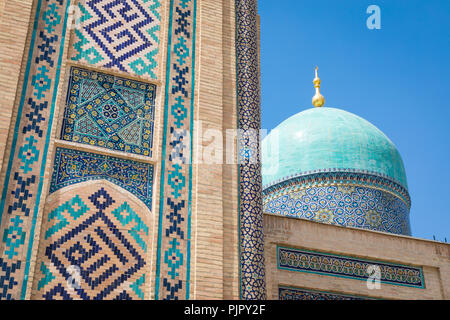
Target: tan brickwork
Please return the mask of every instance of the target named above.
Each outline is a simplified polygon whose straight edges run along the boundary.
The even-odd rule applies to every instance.
[[[224,254],[223,279],[224,287],[223,299],[238,299],[240,290],[239,285],[239,243],[238,216],[239,212],[238,201],[238,167],[234,164],[225,164],[223,167],[223,194],[224,228],[223,248]],[[236,80],[235,37],[235,2],[232,0],[223,2],[223,110],[223,127],[224,133],[228,129],[233,129],[237,127]],[[235,164],[237,160],[236,141],[233,141],[232,147],[234,151],[232,158]],[[226,146],[226,140],[223,145]]]
[[[158,208],[158,198],[156,197],[159,181],[159,166],[158,161],[160,149],[156,148],[152,158],[120,153],[97,147],[84,146],[79,144],[59,140],[59,134],[61,127],[62,116],[64,112],[69,73],[65,71],[72,66],[77,66],[77,64],[72,62],[69,57],[68,50],[70,41],[69,37],[66,37],[63,59],[61,65],[61,80],[58,89],[57,102],[55,108],[55,115],[60,115],[54,117],[54,123],[50,141],[47,165],[45,171],[45,175],[37,221],[36,230],[40,230],[43,212],[50,185],[50,181],[53,170],[54,151],[57,146],[62,147],[108,155],[123,157],[132,160],[143,162],[149,162],[154,164],[154,183],[153,212],[157,212]],[[155,113],[154,144],[158,146],[158,142],[162,139],[160,135],[161,120],[163,112],[163,102],[164,92],[162,86],[158,86],[155,104]],[[144,288],[146,299],[151,299],[154,294],[154,278],[155,266],[153,257],[146,266],[146,284]],[[34,249],[31,259],[29,278],[26,298],[29,299],[31,295],[31,287],[34,281],[34,277],[40,278],[40,266],[36,264],[36,255],[37,249]],[[167,4],[163,1],[161,9],[162,13],[161,17],[162,21],[161,43],[167,43],[165,34],[167,27],[165,22],[167,22]],[[155,257],[156,239],[157,233],[152,231],[150,238],[155,237],[149,241],[149,253]],[[34,238],[34,247],[37,248],[40,242],[40,232],[36,231]],[[158,218],[151,214],[152,223],[157,231]],[[166,46],[161,46],[161,54],[164,55]],[[94,189],[88,188],[87,193]],[[130,79],[137,79],[131,75]],[[125,76],[121,72],[119,76]],[[159,85],[160,82],[152,82]]]
[[[223,215],[222,192],[222,165],[204,163],[196,166],[196,182],[195,186],[196,200],[196,208],[194,221],[195,229],[195,275],[195,299],[201,299],[210,298],[221,299],[223,295]],[[197,93],[198,105],[196,111],[197,128],[196,128],[198,143],[199,148],[196,152],[201,160],[206,160],[201,158],[205,153],[209,144],[214,144],[223,148],[221,137],[209,136],[208,129],[222,130],[223,94],[223,82],[222,71],[223,67],[222,44],[222,2],[205,0],[199,2],[198,10],[199,14],[198,20],[199,28],[198,36],[199,42],[198,50],[200,67],[198,72]]]
[[[16,116],[13,112],[19,104],[21,91],[29,47],[29,39],[33,25],[34,18],[33,0],[4,0],[0,2],[0,46],[2,49],[0,53],[0,172],[3,166],[3,159],[8,158],[9,154],[6,147],[9,132],[12,131],[10,135],[12,140],[12,134]]]
[[[20,100],[30,45],[30,40],[33,28],[34,17],[36,10],[36,1],[13,1],[5,0],[0,3],[0,31],[1,29],[0,41],[4,49],[0,53],[0,86],[1,90],[0,97],[0,166],[1,172],[0,177],[1,189],[2,191],[6,174],[6,169],[11,151],[10,147],[14,136],[14,128],[17,117],[18,107]],[[10,293],[14,296],[18,294],[17,288]]]
[[[6,0],[1,0],[0,3],[0,20],[2,16],[3,15],[4,9],[6,2]]]
[[[388,299],[450,299],[450,245],[415,238],[334,226],[309,221],[265,215],[265,248],[268,297],[275,300],[278,296],[278,285]],[[156,249],[159,207],[160,164],[163,129],[166,58],[169,7],[167,1],[163,1],[161,11],[160,53],[162,81],[155,82],[157,88],[154,143],[158,146],[151,158],[121,153],[59,140],[59,136],[68,80],[67,68],[76,64],[69,60],[69,41],[67,36],[61,70],[61,81],[59,86],[54,120],[37,221],[33,252],[31,259],[29,278],[26,298],[40,298],[36,287],[42,278],[41,263],[44,258],[43,251],[47,242],[42,235],[49,227],[48,213],[76,193],[85,198],[102,185],[118,199],[129,202],[146,220],[150,228],[147,242],[148,246],[144,297],[154,299]],[[236,164],[202,164],[194,164],[192,214],[191,299],[237,299],[239,295],[238,169]],[[194,154],[202,154],[211,143],[219,142],[223,148],[227,147],[226,129],[235,129],[237,124],[235,52],[235,21],[233,0],[214,1],[205,0],[198,2],[195,81],[196,81],[194,116],[198,130],[201,121],[202,132],[196,132],[194,146],[198,141],[201,148],[195,148]],[[54,151],[57,146],[121,157],[138,161],[149,162],[155,165],[152,213],[128,192],[106,181],[97,181],[71,186],[49,195],[50,178],[52,174]],[[412,288],[383,284],[380,290],[369,290],[363,281],[276,269],[276,245],[288,246],[402,264],[409,264],[424,268],[425,289]],[[15,117],[13,110],[18,105],[26,66],[28,46],[34,13],[31,1],[2,0],[0,4],[0,21],[2,52],[0,56],[0,87],[1,91],[0,138],[0,165],[4,156],[8,157],[7,139],[12,140]],[[208,129],[217,129],[224,134],[216,141],[217,137],[203,139]],[[67,231],[68,227],[59,231],[55,237]],[[226,162],[228,158],[223,154],[221,161]],[[128,284],[138,279],[137,274]],[[237,148],[233,140],[234,153]]]
[[[106,5],[110,2],[106,0],[95,5],[96,11],[84,0],[74,0],[72,4],[77,15],[76,19],[85,20],[80,24],[89,25],[90,32],[83,28],[73,29],[70,35],[71,41],[69,56],[71,61],[84,66],[92,66],[101,71],[113,71],[119,75],[138,77],[150,81],[165,80],[161,75],[161,53],[160,44],[164,45],[164,42],[159,42],[162,25],[166,20],[159,19],[163,15],[164,7],[169,1],[160,0],[152,1],[137,1],[137,4],[130,2],[126,11],[121,12],[125,6],[117,4],[106,9]],[[97,12],[101,13],[102,19],[97,16]],[[117,60],[113,63],[112,55]],[[105,32],[108,28],[113,31]],[[126,15],[129,21],[125,20]]]
[[[119,275],[125,275],[127,270],[132,269],[137,260],[130,249],[121,242],[118,236],[112,233],[112,228],[116,228],[136,252],[146,263],[141,267],[110,293],[106,293],[106,298],[112,299],[124,291],[135,299],[143,298],[144,294],[140,297],[136,294],[131,286],[149,271],[150,244],[149,237],[154,231],[151,222],[151,214],[145,204],[130,193],[105,180],[97,180],[69,186],[49,195],[44,214],[37,260],[38,269],[35,277],[31,299],[43,299],[43,295],[60,283],[66,292],[74,291],[62,274],[62,270],[55,263],[51,263],[47,253],[51,245],[58,241],[62,243],[52,250],[55,257],[64,263],[65,268],[70,264],[69,256],[75,259],[86,258],[82,269],[94,268],[88,277],[92,279],[99,279],[99,284],[92,283],[92,287],[87,285],[87,281],[79,281],[82,288],[90,298],[94,297],[118,280]],[[113,226],[106,224],[105,219],[99,218],[90,223],[88,219],[96,215],[99,210],[94,204],[93,195],[103,189],[114,201],[103,210],[108,220],[112,222]],[[77,243],[82,243],[84,250],[94,250],[97,244],[100,250],[89,257],[83,257],[83,251],[77,251],[75,247]],[[80,232],[75,234],[69,241],[60,240],[70,235],[83,224],[87,227]],[[47,268],[53,277],[46,282],[41,268]],[[146,248],[133,237],[133,228],[138,228],[136,232],[141,240],[145,243]],[[98,201],[101,203],[106,202],[105,196],[101,195]],[[105,276],[108,270],[114,270],[111,276]],[[61,228],[58,227],[64,220],[68,224]],[[140,287],[141,291],[150,284],[146,283]],[[60,294],[56,294],[54,298],[62,298]],[[120,252],[114,253],[114,248],[118,248]],[[123,255],[129,262],[119,258]],[[102,233],[106,234],[107,238],[101,238]],[[75,293],[72,298],[80,299]],[[120,215],[119,219],[115,213],[115,209]]]
[[[31,258],[29,277],[27,284],[26,299],[30,299],[31,297],[32,286],[36,275],[40,272],[39,268],[36,264],[38,248],[40,243],[40,233],[43,214],[49,192],[51,176],[53,172],[54,153],[56,148],[56,142],[59,137],[59,128],[58,124],[61,120],[56,115],[53,119],[52,131],[50,136],[49,147],[47,155],[47,163],[45,168],[42,192],[40,196],[40,204],[36,221],[36,230],[34,234],[33,247]],[[62,114],[65,106],[65,99],[68,85],[66,79],[68,74],[67,70],[70,66],[68,64],[67,54],[69,46],[69,38],[66,36],[64,44],[64,52],[61,63],[60,81],[57,90],[57,95],[54,113],[55,115]]]
[[[267,293],[268,299],[278,299],[278,285],[376,298],[397,299],[450,299],[450,245],[403,236],[323,224],[304,220],[265,215],[265,248]],[[73,43],[66,36],[50,143],[34,237],[26,299],[42,298],[37,287],[42,278],[41,263],[45,257],[43,250],[50,241],[43,236],[49,227],[48,213],[77,192],[83,200],[103,185],[117,200],[129,202],[149,226],[145,272],[146,280],[142,288],[146,299],[155,299],[155,288],[160,190],[160,182],[164,116],[169,6],[170,1],[162,1],[160,41],[160,80],[150,82],[157,85],[155,108],[154,152],[152,157],[132,155],[96,147],[58,140],[68,84],[68,68],[80,65],[70,60],[69,48]],[[192,215],[190,293],[190,299],[239,299],[239,283],[238,168],[236,164],[236,142],[233,138],[232,145],[234,163],[228,165],[226,153],[217,158],[224,163],[193,163],[191,211]],[[235,0],[203,0],[197,2],[197,16],[194,111],[194,161],[205,154],[211,145],[220,145],[229,152],[226,130],[237,128],[235,37]],[[71,186],[49,195],[50,182],[56,146],[118,157],[154,164],[154,178],[152,212],[131,194],[106,181],[95,181]],[[0,43],[3,49],[0,55],[0,78],[1,100],[0,123],[0,166],[8,158],[14,126],[25,71],[34,11],[31,1],[0,0]],[[369,290],[364,281],[276,269],[276,245],[415,266],[423,268],[425,289],[398,286],[382,283],[380,290]],[[137,76],[102,68],[102,72],[143,80]],[[205,134],[211,128],[223,133],[220,137]],[[130,279],[128,285],[139,279],[140,274]],[[68,231],[68,226],[51,239]],[[29,219],[23,228],[30,229]],[[89,66],[90,70],[99,70],[94,66]],[[95,290],[90,289],[89,294],[95,294]],[[23,256],[24,245],[19,253]],[[6,173],[2,170],[1,180]]]
[[[385,299],[450,299],[450,284],[448,275],[450,270],[450,245],[416,238],[360,229],[330,225],[306,220],[283,217],[265,214],[265,244],[267,292],[269,299],[278,299],[278,285],[289,286],[322,291]],[[294,271],[290,271],[277,269],[277,245],[288,247],[317,251],[346,256],[413,266],[423,268],[425,284],[425,289],[381,283],[381,289],[368,289],[366,281]]]
[[[236,129],[237,124],[235,68],[234,23],[234,1],[225,1],[203,1],[199,2],[198,33],[198,64],[197,97],[198,105],[195,113],[196,129],[194,153],[203,163],[195,164],[194,187],[195,199],[193,203],[194,212],[193,229],[195,236],[195,259],[192,266],[195,279],[194,299],[235,299],[239,297],[239,289],[238,268],[239,264],[238,251],[238,215],[236,149],[235,140],[227,146],[226,129]],[[231,164],[227,164],[227,158],[225,152],[214,158],[219,164],[207,163],[208,148],[213,145],[218,146],[221,153],[226,148],[233,153]],[[222,133],[222,137],[210,135],[210,128]]]
[[[17,72],[10,69],[16,65],[15,60],[5,60],[8,65],[5,69],[2,67],[0,72],[6,71],[9,80],[19,77],[19,82],[9,81],[8,86],[3,92],[8,92],[14,90],[14,108],[8,107],[2,108],[5,112],[13,110],[12,116],[9,122],[4,119],[0,119],[0,125],[5,124],[5,128],[9,127],[9,131],[6,148],[0,148],[1,152],[5,151],[3,155],[3,165],[1,173],[1,185],[3,189],[8,161],[11,151],[12,140],[20,134],[15,130],[18,108],[21,99],[24,82],[29,81],[29,79],[25,79],[25,74],[29,57],[30,43],[35,21],[36,10],[38,1],[13,1],[7,0],[5,4],[2,20],[6,24],[0,26],[1,34],[7,36],[9,44],[5,45],[11,50],[2,51],[10,57],[20,56],[21,63],[17,66]],[[29,299],[33,276],[33,272],[36,256],[36,250],[31,250],[30,264],[25,299]],[[41,213],[47,193],[43,191],[39,196],[41,200],[36,222],[36,229],[39,230]],[[28,236],[31,230],[32,220],[25,218],[23,229]],[[16,298],[20,297],[22,286],[16,286],[11,292],[12,296]],[[35,232],[33,239],[34,247],[38,243],[39,237],[39,232]],[[24,256],[28,247],[23,245],[20,249],[19,256]],[[43,189],[44,191],[49,180],[44,178]],[[13,171],[19,164],[16,160],[12,165]],[[8,97],[0,99],[2,103],[8,103]],[[64,63],[61,67],[61,76],[64,76]],[[25,31],[25,23],[27,30],[25,37],[19,33]],[[48,178],[49,170],[44,171],[44,177]],[[25,266],[25,260],[23,263],[22,271]],[[33,64],[31,60],[31,69],[33,69]],[[67,48],[67,42],[63,45]],[[15,275],[20,279],[21,275]],[[23,119],[26,111],[24,109]],[[4,222],[8,219],[3,218]]]
[[[161,25],[160,40],[161,80],[158,86],[158,92],[156,97],[155,106],[156,113],[155,118],[154,142],[155,148],[154,176],[153,191],[153,202],[152,206],[153,210],[153,221],[154,231],[151,235],[152,256],[151,257],[150,284],[153,289],[145,288],[149,290],[149,299],[155,300],[155,290],[157,249],[157,244],[159,223],[160,197],[159,189],[160,191],[161,167],[160,163],[162,149],[164,129],[164,117],[165,89],[166,91],[165,83],[168,45],[167,47],[169,29],[168,26],[170,11],[170,6],[169,1],[162,1],[161,14]]]

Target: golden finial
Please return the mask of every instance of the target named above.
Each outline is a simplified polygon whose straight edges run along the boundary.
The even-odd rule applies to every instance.
[[[313,81],[316,92],[312,99],[312,104],[316,107],[321,107],[324,105],[325,101],[325,99],[323,95],[321,95],[320,90],[321,81],[319,77],[318,76],[318,68],[316,65],[315,72],[315,77]]]

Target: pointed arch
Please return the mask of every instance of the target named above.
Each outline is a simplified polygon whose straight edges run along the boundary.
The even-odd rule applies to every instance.
[[[113,183],[100,179],[71,185],[58,190],[48,196],[41,227],[40,241],[33,285],[32,299],[80,299],[84,300],[141,299],[148,298],[150,283],[149,279],[151,267],[150,263],[151,251],[150,241],[153,231],[152,214],[147,205],[136,196]]]

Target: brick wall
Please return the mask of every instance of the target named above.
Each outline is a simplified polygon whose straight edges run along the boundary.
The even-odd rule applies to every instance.
[[[278,299],[278,285],[321,291],[384,299],[450,299],[450,245],[416,238],[360,229],[330,225],[301,219],[289,218],[265,214],[265,218],[267,285],[269,299]],[[368,289],[365,281],[340,277],[287,270],[281,270],[277,268],[277,245],[285,247],[296,248],[323,252],[345,256],[412,266],[423,268],[425,288],[417,288],[381,283],[381,289]]]

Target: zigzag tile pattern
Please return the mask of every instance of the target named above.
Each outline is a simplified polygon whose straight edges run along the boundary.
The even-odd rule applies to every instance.
[[[168,300],[189,299],[190,287],[190,252],[191,240],[190,236],[191,218],[190,206],[192,187],[191,179],[192,171],[192,148],[189,137],[193,136],[193,103],[195,71],[195,50],[196,0],[171,0],[170,5],[171,28],[169,32],[168,67],[166,77],[166,95],[164,116],[163,155],[166,157],[162,159],[158,243],[155,298]]]
[[[56,93],[59,82],[63,50],[62,45],[65,39],[68,8],[71,2],[67,0],[41,0],[36,2],[36,10],[34,18],[36,23],[32,33],[25,76],[14,130],[15,134],[12,144],[1,198],[0,211],[1,228],[0,233],[0,300],[7,299],[24,299],[26,292],[29,275],[36,220],[43,183],[43,171],[46,165],[50,134],[52,128],[56,97]]]
[[[77,6],[78,19],[74,22],[73,45],[71,56],[72,61],[83,63],[98,67],[102,67],[142,77],[151,80],[158,80],[160,63],[159,58],[159,45],[161,18],[161,0],[79,0]]]
[[[147,251],[150,229],[147,223],[147,218],[141,209],[131,202],[119,192],[107,187],[97,187],[97,191],[81,194],[77,194],[85,187],[81,185],[76,191],[62,194],[45,215],[42,230],[42,240],[39,250],[39,259],[40,272],[36,274],[33,293],[33,299],[94,300],[120,300],[143,299],[146,279]]]

